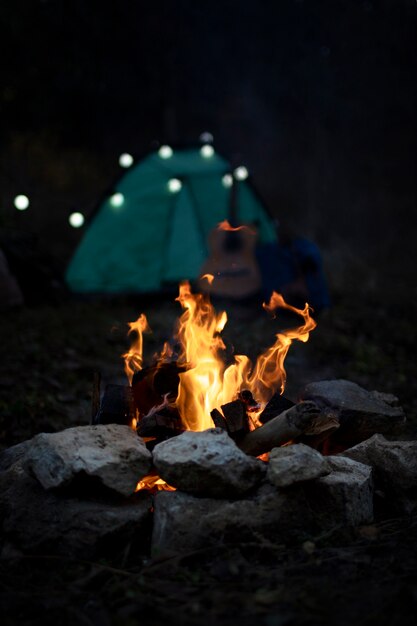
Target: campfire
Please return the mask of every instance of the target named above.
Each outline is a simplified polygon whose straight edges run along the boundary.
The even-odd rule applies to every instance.
[[[222,337],[228,314],[215,311],[207,294],[193,293],[187,281],[180,286],[178,300],[183,310],[173,337],[149,365],[143,362],[143,343],[150,326],[144,314],[130,325],[131,347],[124,356],[129,385],[107,385],[102,396],[97,376],[93,393],[93,423],[53,433],[43,433],[0,454],[0,502],[4,515],[4,529],[10,543],[30,552],[53,552],[95,557],[114,549],[116,536],[123,547],[138,541],[144,553],[185,552],[226,541],[285,541],[327,532],[336,526],[354,527],[375,520],[374,505],[378,513],[385,506],[388,515],[417,511],[417,442],[391,440],[404,426],[405,416],[396,396],[367,390],[348,380],[331,380],[309,383],[294,401],[285,398],[285,358],[294,340],[305,342],[316,325],[307,303],[302,310],[289,305],[275,292],[264,310],[275,317],[282,309],[301,319],[297,327],[277,332],[273,344],[252,363],[247,356],[231,353]]]
[[[293,340],[308,342],[309,334],[316,326],[308,303],[302,310],[287,304],[281,295],[275,292],[263,307],[268,314],[275,317],[279,309],[290,311],[302,319],[297,327],[277,333],[273,344],[257,358],[254,364],[246,355],[234,354],[230,363],[225,362],[226,347],[221,334],[227,322],[226,311],[217,312],[206,294],[192,292],[189,282],[180,284],[178,300],[183,310],[177,325],[173,343],[167,342],[150,366],[143,368],[143,348],[144,334],[151,331],[144,313],[130,325],[129,333],[135,337],[130,349],[124,356],[126,373],[132,390],[135,415],[131,419],[131,424],[146,440],[151,450],[157,443],[186,431],[202,431],[216,427],[221,428],[248,453],[265,456],[274,445],[283,445],[302,432],[302,415],[312,418],[315,413],[310,404],[292,411],[294,424],[283,428],[283,421],[259,435],[252,434],[284,410],[291,407],[292,403],[283,397],[286,382],[285,359]],[[156,485],[160,488],[167,488],[166,483],[157,477],[148,477],[139,482],[138,489]],[[331,420],[322,420],[321,430],[331,426]],[[213,276],[207,275],[206,279],[211,283]],[[305,426],[312,421],[304,419]]]

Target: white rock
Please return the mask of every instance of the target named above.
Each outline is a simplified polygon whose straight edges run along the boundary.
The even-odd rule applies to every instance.
[[[277,487],[286,487],[296,483],[307,481],[329,474],[331,470],[329,464],[323,456],[317,451],[302,443],[275,448],[271,452],[269,458],[269,462],[267,474],[268,480]]]
[[[138,481],[144,477],[150,470],[152,458],[144,443],[130,427],[121,425],[112,424],[108,425],[84,426],[67,429],[61,432],[48,434],[42,433],[32,439],[30,449],[26,455],[26,465],[46,490],[69,485],[77,475],[83,473],[100,481],[103,485],[124,496],[133,494]]]
[[[200,432],[188,431],[178,436],[157,445],[153,451],[153,461],[158,474],[169,484],[183,491],[190,493],[216,497],[224,497],[246,493],[258,484],[265,470],[262,462],[252,458],[243,453],[225,431],[219,428],[215,428]]]

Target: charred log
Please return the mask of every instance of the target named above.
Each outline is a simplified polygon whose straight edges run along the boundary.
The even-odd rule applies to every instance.
[[[139,436],[146,438],[154,438],[161,441],[179,434],[184,431],[181,421],[180,415],[178,411],[175,407],[170,407],[166,406],[151,413],[140,420],[137,426],[137,432]]]
[[[295,403],[288,399],[284,396],[276,392],[269,401],[259,417],[259,421],[263,424],[267,423],[269,421],[281,413],[294,406]]]
[[[262,426],[248,433],[238,444],[245,453],[255,456],[268,452],[273,448],[280,446],[290,441],[298,439],[303,435],[310,434],[315,436],[327,430],[335,425],[334,416],[327,416],[322,414],[319,408],[315,403],[306,401],[295,405],[273,418]]]
[[[180,379],[179,374],[187,369],[183,366],[179,366],[176,362],[167,362],[147,367],[135,373],[132,380],[132,388],[135,405],[140,415],[147,415],[152,408],[161,404],[166,396],[174,401],[177,396]]]
[[[227,424],[227,423],[224,417],[220,412],[218,409],[213,409],[210,414],[216,427],[220,428],[224,430],[228,431]]]
[[[229,434],[235,441],[241,440],[249,431],[249,421],[245,404],[239,399],[225,404],[220,407],[222,411],[226,422],[226,427]]]
[[[110,384],[106,386],[100,405],[100,408],[93,420],[93,425],[102,424],[113,424],[130,425],[136,416],[136,412],[133,399],[132,388],[128,386]]]

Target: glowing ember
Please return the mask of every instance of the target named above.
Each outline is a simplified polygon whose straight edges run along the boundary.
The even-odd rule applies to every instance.
[[[175,487],[169,485],[157,475],[155,473],[154,475],[150,474],[139,481],[136,487],[135,492],[146,490],[155,492],[158,491],[176,491]]]
[[[277,390],[282,394],[285,388],[286,376],[284,361],[293,340],[307,341],[310,333],[317,325],[310,315],[310,308],[307,303],[303,309],[298,309],[286,303],[281,295],[274,291],[268,304],[263,305],[268,312],[274,315],[278,307],[289,310],[303,317],[303,324],[296,328],[278,333],[274,344],[260,356],[254,366],[246,355],[236,355],[232,364],[228,366],[224,363],[222,352],[225,348],[221,335],[227,321],[227,312],[216,312],[207,295],[192,293],[189,282],[185,282],[180,285],[178,300],[184,311],[179,320],[176,339],[181,347],[177,363],[185,369],[179,375],[178,395],[174,403],[179,412],[184,429],[199,431],[214,427],[210,411],[236,399],[241,390],[249,390],[260,406],[257,410],[251,411],[250,418],[253,427],[258,426],[257,417]],[[130,324],[129,334],[136,331],[137,337],[129,351],[124,355],[126,372],[131,383],[134,372],[142,368],[143,333],[149,330],[146,317],[142,314],[137,321]],[[166,343],[163,350],[157,358],[158,363],[168,362],[172,357],[172,349]]]

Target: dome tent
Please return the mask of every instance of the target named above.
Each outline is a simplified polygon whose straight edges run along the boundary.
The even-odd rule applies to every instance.
[[[230,189],[224,176],[232,170],[230,163],[214,152],[208,156],[206,151],[197,148],[154,151],[125,172],[111,192],[97,208],[67,268],[66,279],[71,290],[80,293],[146,293],[159,291],[184,279],[194,280],[198,277],[200,269],[208,254],[207,239],[210,231],[228,215]],[[239,182],[238,212],[241,223],[257,222],[259,230],[259,240],[266,243],[277,240],[272,220],[248,181]]]

